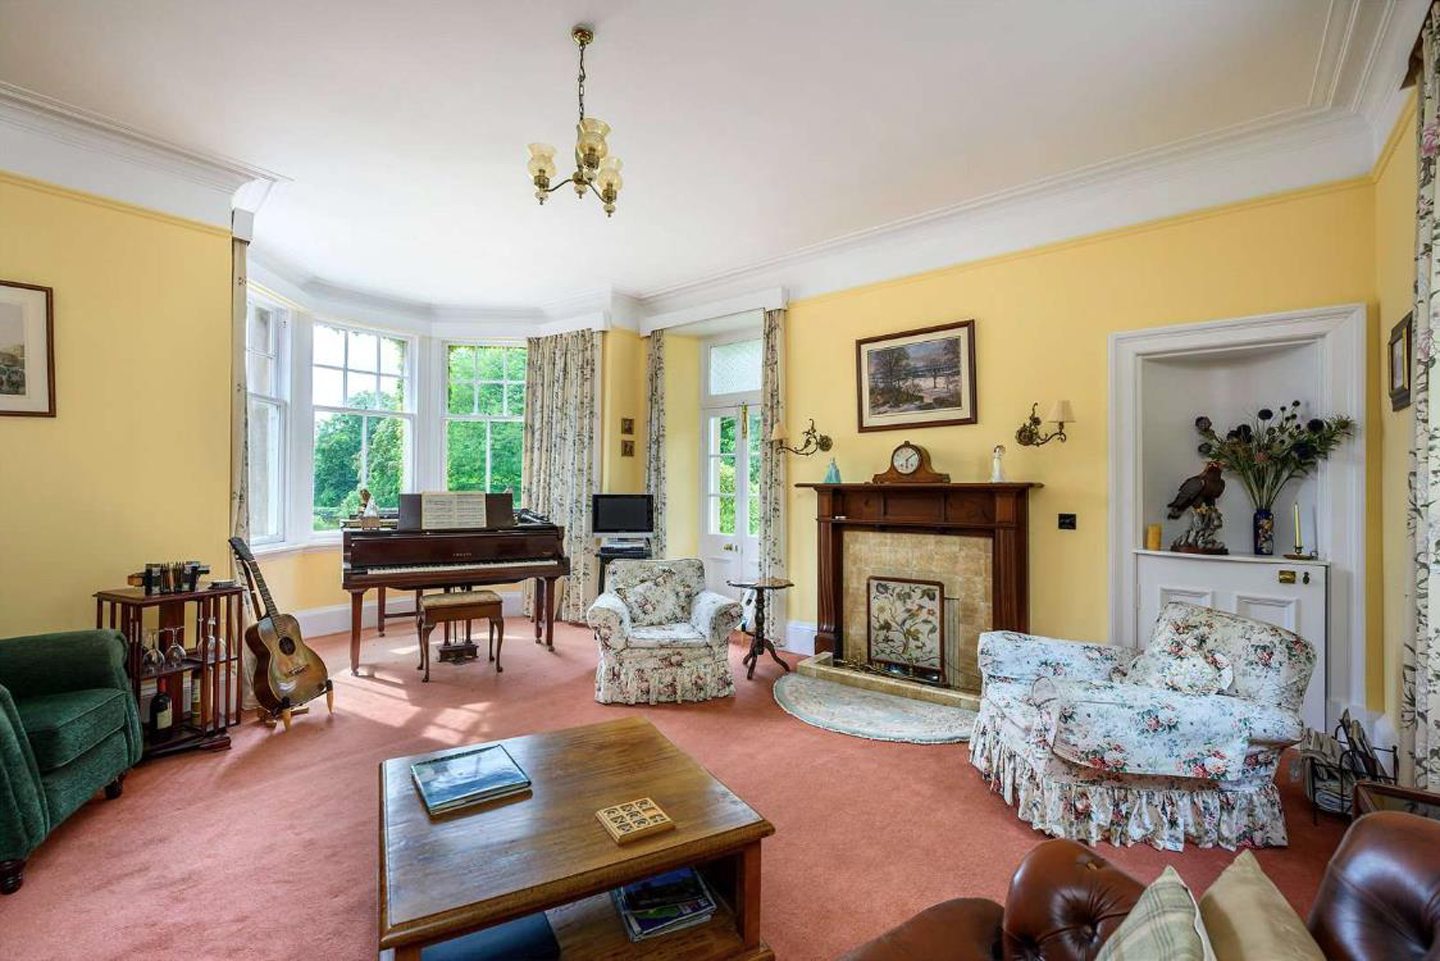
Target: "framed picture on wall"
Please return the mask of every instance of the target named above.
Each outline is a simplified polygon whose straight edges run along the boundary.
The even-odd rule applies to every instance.
[[[1392,328],[1389,340],[1389,393],[1393,411],[1400,411],[1411,404],[1411,386],[1413,367],[1413,313],[1407,315]]]
[[[0,415],[54,417],[55,412],[52,288],[0,280]]]
[[[858,427],[861,432],[976,423],[975,321],[967,320],[948,324],[861,339],[856,342]]]

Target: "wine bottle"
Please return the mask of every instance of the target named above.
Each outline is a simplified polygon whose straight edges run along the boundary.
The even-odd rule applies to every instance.
[[[158,690],[151,701],[149,711],[149,723],[151,738],[154,742],[165,742],[171,737],[174,727],[173,707],[170,695],[163,690]]]

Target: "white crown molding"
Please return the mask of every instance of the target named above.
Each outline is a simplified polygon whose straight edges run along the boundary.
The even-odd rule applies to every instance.
[[[283,176],[253,165],[187,148],[96,114],[0,80],[0,152],[6,171],[231,230],[233,209],[254,214],[275,184],[287,181]]]
[[[690,325],[757,311],[777,309],[785,307],[788,301],[787,290],[782,286],[775,286],[739,293],[720,300],[714,300],[665,312],[651,313],[642,320],[639,331],[647,335],[657,330]]]

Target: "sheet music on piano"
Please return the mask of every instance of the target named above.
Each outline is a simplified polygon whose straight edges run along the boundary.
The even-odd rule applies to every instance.
[[[421,496],[421,521],[423,529],[430,530],[478,529],[487,527],[486,493],[482,492],[423,492]]]

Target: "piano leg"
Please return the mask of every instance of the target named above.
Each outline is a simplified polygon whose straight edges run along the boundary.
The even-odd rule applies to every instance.
[[[534,594],[532,606],[532,619],[534,623],[535,637],[535,643],[539,644],[542,640],[543,609],[546,605],[545,594],[546,581],[541,578],[534,578]]]
[[[545,609],[546,643],[547,649],[553,652],[554,605],[555,585],[555,578],[545,578]]]
[[[386,609],[386,588],[382,586],[378,588],[378,610],[377,623],[379,636],[385,636]]]
[[[350,646],[350,664],[352,675],[358,675],[360,648],[360,638],[362,622],[364,590],[351,591],[351,623]]]

